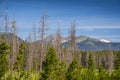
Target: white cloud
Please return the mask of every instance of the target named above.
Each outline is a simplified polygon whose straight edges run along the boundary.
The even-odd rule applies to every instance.
[[[120,26],[103,26],[105,25],[101,26],[98,25],[94,26],[95,25],[91,26],[82,26],[80,25],[76,28],[81,29],[88,29],[89,30],[99,28],[120,28]]]
[[[120,42],[120,35],[102,35],[104,36],[98,35],[87,35],[93,38],[97,39],[101,40],[99,39],[103,39],[113,42]]]

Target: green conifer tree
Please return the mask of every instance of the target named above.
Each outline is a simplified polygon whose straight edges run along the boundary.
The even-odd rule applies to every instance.
[[[25,47],[24,43],[20,43],[22,44],[19,46],[19,53],[18,53],[16,61],[14,65],[14,69],[20,71],[20,70],[24,70],[25,62]]]
[[[114,66],[117,71],[120,67],[120,51],[116,51],[115,53],[114,51],[115,57]]]
[[[0,46],[0,80],[1,80],[1,79],[5,74],[8,70],[9,69],[8,65],[9,67],[8,59],[7,61],[7,56],[10,52],[10,47],[5,41],[1,41]]]
[[[57,73],[59,64],[58,63],[58,59],[56,55],[55,49],[52,47],[50,47],[48,51],[46,57],[44,62],[43,60],[42,67],[43,71],[41,75],[40,80],[57,80]]]
[[[80,68],[79,63],[77,57],[74,57],[73,61],[70,65],[66,74],[67,80],[81,80],[80,72]]]
[[[120,78],[120,51],[114,51],[115,58],[113,59],[115,59],[114,62],[114,66],[115,70],[112,72],[111,76],[111,80],[119,80]]]
[[[111,80],[120,80],[120,68],[112,72],[111,76]]]
[[[93,70],[95,69],[94,61],[93,60],[93,56],[91,52],[89,53],[88,62],[88,69]]]
[[[67,70],[67,66],[65,62],[61,62],[59,65],[59,68],[57,74],[58,72],[58,80],[66,80],[66,75],[65,75]]]
[[[19,47],[19,53],[18,53],[16,61],[14,65],[14,69],[18,72],[18,75],[17,80],[20,80],[21,77],[23,77],[21,73],[21,71],[25,70],[24,69],[25,63],[25,47],[24,43],[21,43]]]
[[[88,69],[84,72],[87,73],[83,75],[86,75],[86,79],[91,80],[96,80],[95,72],[96,74],[95,69],[95,67],[93,57],[92,52],[89,52],[88,63]]]
[[[108,80],[109,76],[107,73],[107,72],[101,64],[98,70],[98,74],[99,72],[98,76],[99,80]]]

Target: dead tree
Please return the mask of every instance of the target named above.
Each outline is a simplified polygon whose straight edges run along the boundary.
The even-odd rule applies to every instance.
[[[36,24],[34,22],[33,27],[33,32],[34,42],[36,42],[36,34],[37,36],[36,28]]]
[[[5,40],[8,44],[9,43],[8,38],[9,37],[8,34],[8,18],[9,20],[8,15],[8,11],[7,13],[8,9],[7,3],[6,1],[5,13]]]
[[[46,32],[47,28],[48,30],[47,25],[47,17],[48,17],[44,12],[43,15],[41,17],[40,25],[39,29],[40,39],[40,53],[39,57],[40,59],[39,66],[40,72],[42,69],[42,65],[44,55],[45,57],[44,48],[44,40]]]
[[[110,71],[115,68],[114,67],[113,65],[114,65],[113,61],[114,63],[113,53],[111,49],[111,46],[109,44],[109,51],[106,52],[106,68],[109,72]]]
[[[76,55],[76,26],[75,22],[72,22],[70,27],[68,40],[67,49],[67,54],[68,52],[67,57],[67,61],[70,61],[67,63],[71,63],[73,59],[74,55]]]
[[[74,48],[72,48],[75,53],[76,47],[76,25],[74,21],[71,25],[71,46]]]
[[[1,31],[2,25],[2,21],[0,21],[0,33]],[[0,41],[2,38],[1,33],[0,35]]]
[[[58,54],[57,54],[61,63],[62,59],[63,61],[63,57],[62,46],[62,39],[60,31],[61,31],[60,28],[60,24],[58,23],[57,31],[55,41],[55,47]]]
[[[33,45],[32,43],[33,47],[33,55],[34,53],[33,58],[33,67],[36,72],[38,69],[38,54],[39,56],[38,51],[38,46],[36,38],[37,38],[36,25],[34,22],[33,27]]]
[[[27,71],[31,70],[33,63],[32,65],[33,61],[33,46],[31,42],[32,42],[31,37],[31,33],[29,33],[28,37],[28,41],[26,47],[26,70],[29,70]]]
[[[76,26],[75,22],[73,22],[71,23],[70,36],[70,42],[69,40],[70,44],[70,48],[72,53],[71,55],[73,58],[76,53]]]
[[[17,37],[16,26],[16,22],[15,17],[13,23],[12,21],[12,26],[11,30],[12,32],[11,37],[12,35],[12,40],[10,40],[11,44],[12,52],[10,55],[10,67],[12,71],[16,58],[18,51],[17,53],[18,47],[17,46],[18,42]]]

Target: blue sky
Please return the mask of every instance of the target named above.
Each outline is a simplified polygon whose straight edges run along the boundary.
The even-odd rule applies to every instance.
[[[68,30],[70,27],[71,22],[74,21],[76,22],[77,30],[77,35],[86,35],[95,38],[100,39],[104,39],[102,38],[115,42],[120,42],[120,0],[8,0],[7,1],[8,1],[8,15],[9,15],[11,20],[13,19],[13,15],[15,14],[17,22],[18,35],[25,39],[28,35],[29,32],[32,32],[33,23],[35,22],[38,28],[39,26],[40,16],[41,16],[43,11],[46,11],[48,16],[49,16],[47,21],[48,21],[49,28],[47,32],[47,34],[55,33],[56,31],[58,21],[59,22],[61,30],[61,32],[63,36],[67,36],[68,34]],[[0,12],[3,13],[4,13],[4,9],[6,1],[6,0],[4,0],[0,0],[1,4],[0,2]]]

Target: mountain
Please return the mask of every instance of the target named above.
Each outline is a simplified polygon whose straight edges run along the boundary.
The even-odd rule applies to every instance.
[[[3,38],[7,35],[9,40],[12,40],[14,36],[14,34],[13,33],[9,33],[7,34],[3,32],[0,32],[0,38],[5,39]],[[23,40],[19,37],[16,35],[15,37],[17,38],[19,42],[25,41]]]
[[[87,36],[82,35],[77,37],[76,38],[76,45],[77,49],[81,50],[90,51],[88,50],[94,51],[109,50],[120,50],[120,43],[116,43],[108,41],[109,40],[102,39],[100,40],[92,38]],[[44,39],[45,44],[51,43],[52,44],[56,43],[56,39],[57,35],[53,34],[48,36]],[[60,37],[61,39],[61,44],[64,46],[62,47],[67,47],[69,41],[71,41],[69,37]]]
[[[77,37],[76,38],[76,45],[77,49],[81,50],[85,50],[88,51],[89,50],[94,51],[109,50],[120,50],[120,43],[117,43],[113,42],[103,39],[100,40],[92,38],[87,36],[82,35]],[[47,44],[52,43],[50,44],[55,44],[56,42],[57,35],[55,34],[51,34],[53,35],[47,36],[44,40],[44,44]],[[70,38],[71,37],[60,37],[62,46],[65,47],[67,47],[69,41],[71,41]],[[9,39],[10,40],[14,39],[13,38],[13,34],[12,33],[8,33]],[[1,32],[0,35],[1,39],[2,37],[3,39],[6,34]],[[21,42],[23,41],[20,37],[16,36],[16,37],[20,43]],[[39,39],[38,43],[40,41]]]
[[[76,37],[76,47],[80,50],[85,50],[89,51],[87,50],[95,51],[108,50],[120,50],[120,43],[114,43],[104,39],[100,40],[92,38],[85,36],[81,35],[83,36]],[[68,42],[66,42],[62,44],[65,46],[67,46]]]

